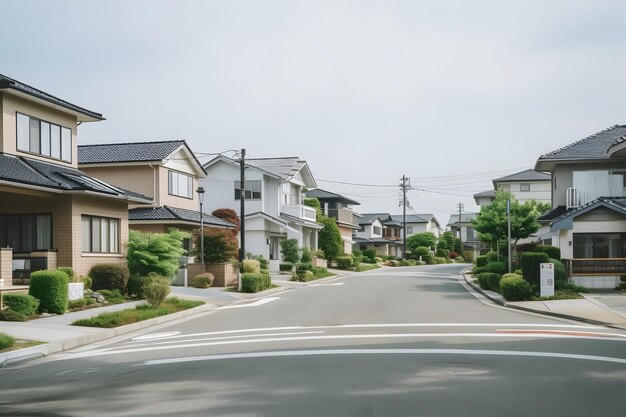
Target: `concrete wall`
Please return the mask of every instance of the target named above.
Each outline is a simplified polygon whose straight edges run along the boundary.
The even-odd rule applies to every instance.
[[[187,268],[188,270],[188,282],[190,283],[193,277],[203,272],[207,272],[213,274],[215,278],[212,287],[224,287],[237,285],[237,273],[233,265],[227,263],[225,264],[205,264],[204,267],[200,264],[188,264]]]

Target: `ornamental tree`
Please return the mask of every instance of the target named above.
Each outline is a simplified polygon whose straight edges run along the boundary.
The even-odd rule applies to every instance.
[[[132,275],[145,276],[152,272],[162,276],[170,278],[174,276],[179,267],[179,257],[184,255],[186,251],[183,247],[183,239],[188,238],[189,234],[181,231],[175,228],[171,228],[167,233],[144,233],[132,230],[129,231],[129,239],[127,249],[127,258],[129,271]]]
[[[205,228],[204,233],[204,263],[225,263],[238,258],[238,241],[230,229]],[[193,234],[193,248],[192,253],[195,257],[197,262],[201,262],[201,240],[200,229],[196,229]]]
[[[344,253],[343,240],[335,219],[327,216],[320,216],[318,222],[324,225],[324,228],[319,231],[319,247],[324,253],[325,258],[331,262]]]

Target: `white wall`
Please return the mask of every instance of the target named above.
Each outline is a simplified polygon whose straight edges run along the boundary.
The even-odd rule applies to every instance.
[[[236,200],[234,196],[234,191],[235,181],[240,180],[240,171],[238,166],[234,166],[222,161],[218,161],[213,165],[206,169],[207,173],[207,178],[199,180],[200,186],[204,187],[206,192],[203,207],[204,212],[209,213],[218,208],[229,208],[235,210],[239,215],[240,207],[240,200]],[[245,209],[246,213],[251,213],[263,211],[263,205],[265,197],[265,187],[262,187],[262,198],[259,200],[246,200]],[[246,180],[263,180],[263,175],[260,171],[253,169],[246,169]],[[271,213],[268,214],[276,215]]]

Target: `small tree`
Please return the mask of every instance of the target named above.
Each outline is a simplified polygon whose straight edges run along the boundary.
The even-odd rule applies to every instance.
[[[240,220],[236,211],[232,209],[224,208],[213,210],[212,215],[221,219],[229,222],[235,225],[235,228],[229,229],[235,238],[237,238],[239,234],[240,228]]]
[[[320,216],[322,217],[317,221],[325,226],[319,231],[319,247],[324,253],[326,259],[331,262],[344,253],[343,245],[343,241],[340,230],[336,223],[336,220],[327,216]]]
[[[185,251],[182,245],[183,239],[188,238],[188,234],[172,227],[167,233],[144,233],[133,230],[129,231],[129,239],[127,251],[127,256],[129,272],[134,275],[139,275],[146,276],[152,272],[162,276],[170,278],[174,276],[179,267],[179,257],[184,255]]]
[[[298,239],[284,239],[286,240],[281,240],[280,244],[281,248],[281,253],[283,256],[284,261],[293,264],[297,264],[300,260],[300,255],[298,245]]]
[[[321,205],[320,201],[316,198],[312,197],[309,197],[304,199],[303,204],[310,207],[314,208],[316,211],[316,219],[319,221],[322,215]]]
[[[415,234],[407,238],[406,243],[407,250],[413,253],[418,247],[422,247],[433,248],[435,245],[436,239],[435,235],[431,232],[424,232],[422,233]]]
[[[205,228],[204,233],[204,263],[225,263],[237,258],[238,254],[238,241],[231,231],[227,229]],[[193,233],[193,248],[192,253],[197,262],[201,262],[201,248],[200,229],[196,229]]]

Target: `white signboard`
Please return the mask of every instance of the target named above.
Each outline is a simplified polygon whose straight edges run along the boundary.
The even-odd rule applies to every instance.
[[[554,296],[554,263],[540,263],[540,297],[549,297]]]
[[[69,293],[69,300],[75,300],[80,299],[84,297],[84,283],[80,282],[82,283],[69,283],[69,289],[68,287]]]

